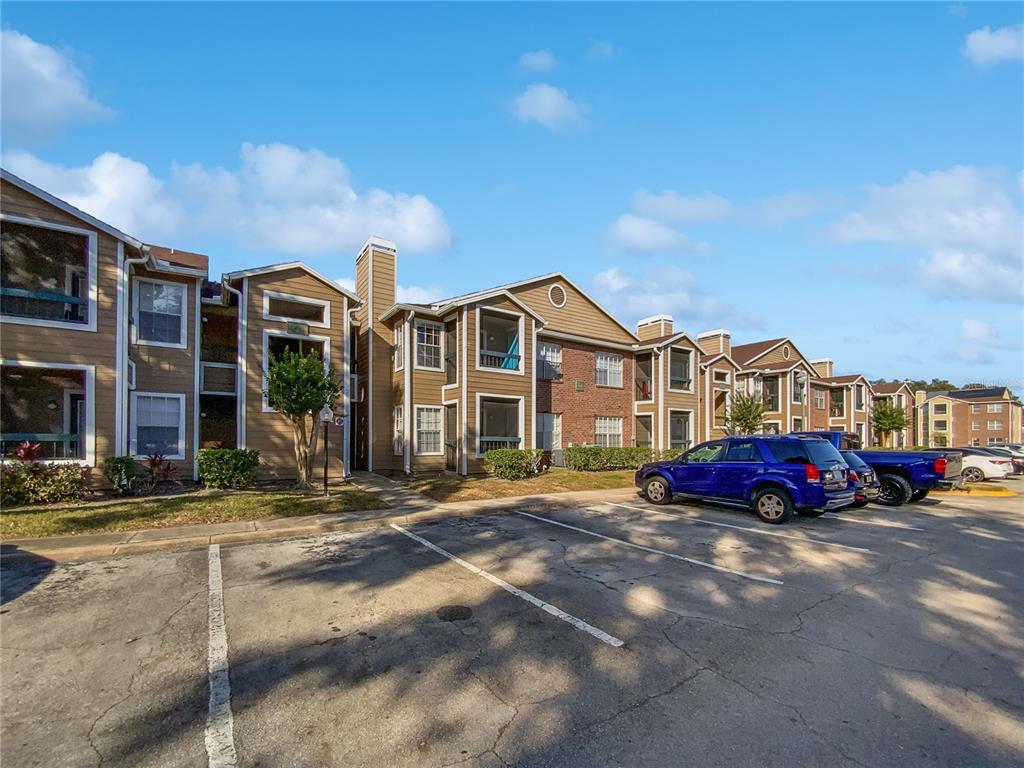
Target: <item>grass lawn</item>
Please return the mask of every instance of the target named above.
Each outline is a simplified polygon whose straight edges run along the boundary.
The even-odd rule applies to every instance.
[[[139,529],[288,517],[382,508],[386,506],[375,494],[350,486],[332,488],[330,498],[279,491],[270,492],[199,493],[172,497],[142,497],[111,504],[93,503],[45,506],[0,512],[0,540],[133,530]]]
[[[437,501],[446,502],[462,501],[586,490],[615,489],[632,486],[634,474],[632,470],[593,472],[583,472],[554,468],[537,477],[516,481],[503,480],[492,476],[485,476],[464,478],[449,475],[415,479],[409,482],[410,487]]]

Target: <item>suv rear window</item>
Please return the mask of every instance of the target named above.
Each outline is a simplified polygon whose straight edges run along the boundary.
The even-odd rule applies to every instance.
[[[814,463],[818,466],[836,463],[845,463],[840,453],[830,442],[823,440],[813,440],[806,443],[806,447]]]
[[[769,450],[776,463],[789,463],[804,464],[809,463],[808,455],[805,449],[805,443],[795,440],[778,440],[766,441],[762,444]]]

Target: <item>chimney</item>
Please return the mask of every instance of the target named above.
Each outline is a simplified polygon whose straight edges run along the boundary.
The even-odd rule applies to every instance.
[[[811,363],[820,378],[828,378],[833,376],[833,360],[828,358],[821,358],[823,359],[812,360]]]
[[[639,320],[637,324],[637,335],[641,341],[645,341],[656,338],[673,334],[673,319],[671,315],[663,314],[658,314]]]
[[[725,329],[716,329],[700,333],[697,337],[697,342],[702,352],[708,355],[717,355],[722,353],[731,354],[731,332]]]

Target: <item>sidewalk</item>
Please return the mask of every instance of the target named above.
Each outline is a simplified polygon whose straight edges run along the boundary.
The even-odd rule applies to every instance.
[[[622,501],[635,498],[637,492],[632,488],[586,491],[445,503],[439,503],[388,479],[373,475],[365,477],[360,473],[353,479],[356,484],[379,493],[386,502],[396,504],[394,508],[261,520],[160,528],[100,534],[9,540],[0,545],[0,557],[3,563],[44,558],[59,562],[135,554],[170,549],[192,549],[211,545],[256,542],[333,532],[358,531],[386,527],[392,523],[407,525],[451,517],[465,517],[484,514],[498,514],[514,509],[537,509],[565,505],[583,505],[607,501]]]

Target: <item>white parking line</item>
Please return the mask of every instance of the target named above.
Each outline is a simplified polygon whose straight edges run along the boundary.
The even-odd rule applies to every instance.
[[[466,569],[490,581],[510,593],[540,608],[546,612],[595,637],[610,646],[619,647],[623,645],[623,641],[552,605],[523,590],[516,587],[464,560],[423,538],[392,522],[390,527],[449,559]]]
[[[237,757],[233,740],[233,718],[231,709],[228,652],[225,622],[222,576],[219,545],[211,545],[209,549],[209,577],[208,600],[209,639],[208,656],[209,709],[205,734],[205,740],[209,768],[236,768]]]
[[[679,560],[698,566],[705,567],[756,581],[778,585],[784,585],[782,581],[766,577],[762,577],[699,560],[687,557],[608,536],[557,521],[520,511],[518,514],[554,525],[559,526],[602,539],[655,554]]]
[[[873,554],[872,550],[868,549],[800,536],[794,536],[774,531],[764,530],[703,519],[686,515],[665,512],[659,509],[636,507],[624,504],[612,502],[603,502],[603,503],[632,510],[659,514],[681,520],[708,525],[734,529],[756,534],[794,540],[802,542],[834,547],[859,552]]]
[[[842,522],[850,522],[898,529],[902,530],[923,531],[926,529],[911,526],[900,523],[888,521],[875,521],[852,517],[836,515],[831,513],[823,516],[825,519],[834,520]]]

